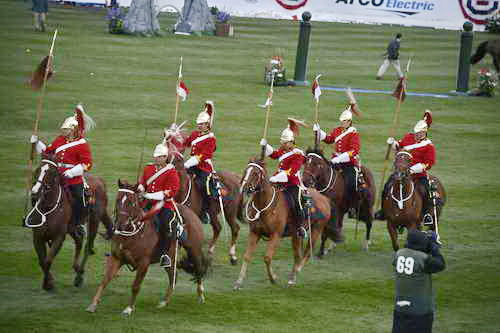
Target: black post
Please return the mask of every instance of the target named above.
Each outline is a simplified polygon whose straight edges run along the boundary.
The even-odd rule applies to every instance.
[[[457,81],[457,92],[465,93],[469,90],[469,86],[470,60],[472,48],[473,36],[473,24],[469,22],[465,22],[463,25],[464,30],[461,34],[460,47],[460,51],[458,64]]]
[[[307,60],[311,27],[310,18],[311,20],[311,13],[306,11],[302,15],[302,20],[300,24],[300,28],[298,44],[296,57],[296,61],[294,77],[294,81],[296,85],[308,86],[309,82],[306,79]]]

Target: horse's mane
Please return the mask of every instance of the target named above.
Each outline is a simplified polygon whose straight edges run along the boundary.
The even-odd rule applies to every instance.
[[[249,163],[254,163],[259,165],[265,169],[266,169],[266,165],[265,160],[258,158],[260,157],[255,156],[249,159]]]
[[[323,150],[319,149],[315,149],[315,148],[308,147],[306,151],[306,156],[311,153],[318,155],[326,162],[330,162],[329,161],[324,155],[324,154]]]
[[[130,184],[127,180],[123,180],[123,182],[120,178],[118,181],[118,185],[119,189],[126,189],[131,190],[135,192],[137,188],[137,184]]]

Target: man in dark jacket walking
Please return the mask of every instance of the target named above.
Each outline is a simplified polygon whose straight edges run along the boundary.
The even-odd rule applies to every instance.
[[[392,333],[431,333],[435,308],[434,292],[432,286],[432,274],[444,270],[445,266],[445,261],[439,250],[439,245],[436,240],[436,234],[432,232],[425,232],[417,230],[409,230],[405,248],[399,250],[395,253],[393,264],[395,268],[396,284],[395,307],[393,315],[393,324]]]
[[[377,74],[376,79],[380,80],[388,68],[390,64],[395,68],[400,78],[402,78],[404,75],[401,70],[400,66],[399,57],[399,51],[402,34],[398,33],[392,41],[388,45],[386,53],[384,54],[385,58],[384,62],[380,67]]]

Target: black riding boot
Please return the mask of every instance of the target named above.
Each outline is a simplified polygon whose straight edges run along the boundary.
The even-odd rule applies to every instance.
[[[73,202],[72,205],[72,217],[71,219],[73,227],[74,225],[76,235],[81,237],[85,236],[85,229],[82,223],[83,219],[87,214],[87,207],[84,201],[84,184],[75,184],[73,185],[69,185],[68,187],[72,195]]]
[[[346,198],[347,206],[350,218],[353,218],[356,214],[356,208],[352,206],[355,201],[356,191],[356,171],[354,166],[347,164],[341,166],[343,171],[344,179],[344,197]]]
[[[202,197],[201,218],[201,222],[204,224],[208,224],[212,221],[210,220],[209,207],[209,202],[210,198],[207,192],[207,178],[209,174],[199,169],[195,166],[188,169],[188,173],[194,174],[195,185],[199,187],[198,188],[200,192]]]
[[[292,213],[294,216],[295,226],[297,231],[297,235],[302,238],[307,238],[307,231],[305,227],[304,214],[300,206],[298,195],[299,193],[299,186],[289,186],[285,190],[290,201]]]
[[[421,193],[423,201],[422,203],[423,205],[422,209],[423,223],[426,226],[434,226],[433,210],[434,206],[433,205],[433,201],[431,195],[430,185],[427,177],[420,177],[416,180],[420,185],[421,189]]]
[[[160,267],[166,268],[171,266],[171,258],[167,255],[170,247],[173,232],[170,227],[170,222],[173,218],[174,214],[172,210],[166,208],[162,208],[162,209],[158,215],[160,219],[161,223],[160,228],[160,244],[159,242],[160,251],[163,253],[160,258]]]

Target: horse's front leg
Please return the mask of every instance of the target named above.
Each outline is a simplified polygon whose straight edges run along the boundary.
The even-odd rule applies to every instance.
[[[209,214],[210,216],[210,221],[213,231],[213,236],[209,243],[208,253],[211,257],[214,254],[215,250],[215,245],[220,235],[221,229],[221,223],[219,222],[217,214],[215,210],[211,209]]]
[[[113,256],[106,256],[106,269],[104,277],[101,283],[98,287],[95,295],[91,303],[87,308],[86,311],[93,313],[96,311],[97,306],[100,301],[101,297],[103,291],[109,283],[117,274],[122,264],[118,259]]]
[[[295,232],[292,236],[292,246],[294,258],[294,264],[291,271],[289,276],[288,285],[291,286],[296,284],[297,274],[300,270],[301,269],[300,265],[302,256],[301,254],[302,246],[302,239],[297,236]]]
[[[177,253],[176,250],[177,242],[173,241],[168,251],[168,255],[171,259],[172,263],[170,267],[166,267],[165,270],[167,273],[169,278],[169,282],[165,292],[165,298],[159,302],[157,308],[162,308],[170,304],[171,302],[174,289],[174,277],[176,273],[176,268],[174,272],[174,266],[178,260],[176,260],[176,255],[179,256],[179,252],[180,248],[177,248]]]
[[[389,219],[387,221],[387,228],[390,235],[393,248],[394,251],[397,251],[399,248],[397,232],[394,223],[393,225]]]
[[[272,259],[275,253],[277,246],[278,246],[281,239],[281,235],[277,232],[273,232],[275,233],[272,233],[267,247],[265,256],[264,257],[264,261],[266,265],[268,277],[271,283],[275,284],[277,281],[277,276],[274,272],[272,266]]]
[[[232,265],[236,265],[238,261],[238,259],[236,255],[236,245],[239,235],[240,227],[237,222],[236,219],[236,212],[230,212],[232,213],[227,215],[228,219],[227,220],[229,225],[231,229],[231,241],[229,249],[229,254],[230,262]],[[236,209],[233,210],[236,211]]]
[[[50,272],[51,266],[55,258],[60,250],[65,239],[65,233],[59,236],[54,240],[52,242],[48,250],[48,253],[45,260],[45,277],[43,287],[43,289],[47,290],[51,290],[54,288],[52,275]]]
[[[39,265],[42,270],[44,277],[42,288],[48,291],[53,289],[53,285],[52,278],[49,271],[46,267],[47,251],[47,246],[45,241],[40,237],[34,229],[33,236],[33,244],[37,254],[38,258]]]
[[[252,256],[256,249],[258,242],[261,236],[251,230],[248,236],[247,247],[244,254],[243,261],[242,265],[240,270],[239,277],[235,283],[233,289],[238,290],[242,287],[243,282],[246,277],[248,265],[249,265],[252,259]]]
[[[149,258],[144,258],[140,263],[137,269],[136,274],[134,281],[132,285],[132,294],[130,299],[129,304],[122,312],[122,314],[127,316],[132,314],[135,309],[136,298],[140,290],[142,282],[147,273],[150,263]]]
[[[75,248],[74,253],[72,266],[74,271],[78,274],[80,270],[80,265],[79,265],[81,250],[82,250],[84,238],[85,236],[72,232],[70,234],[73,239],[75,244]]]
[[[97,233],[98,225],[99,222],[93,213],[91,212],[89,217],[88,230],[88,234],[85,245],[83,257],[81,263],[77,264],[78,268],[74,281],[74,287],[80,287],[83,283],[84,279],[85,267],[89,256],[94,254],[93,247],[94,241],[96,237]]]

